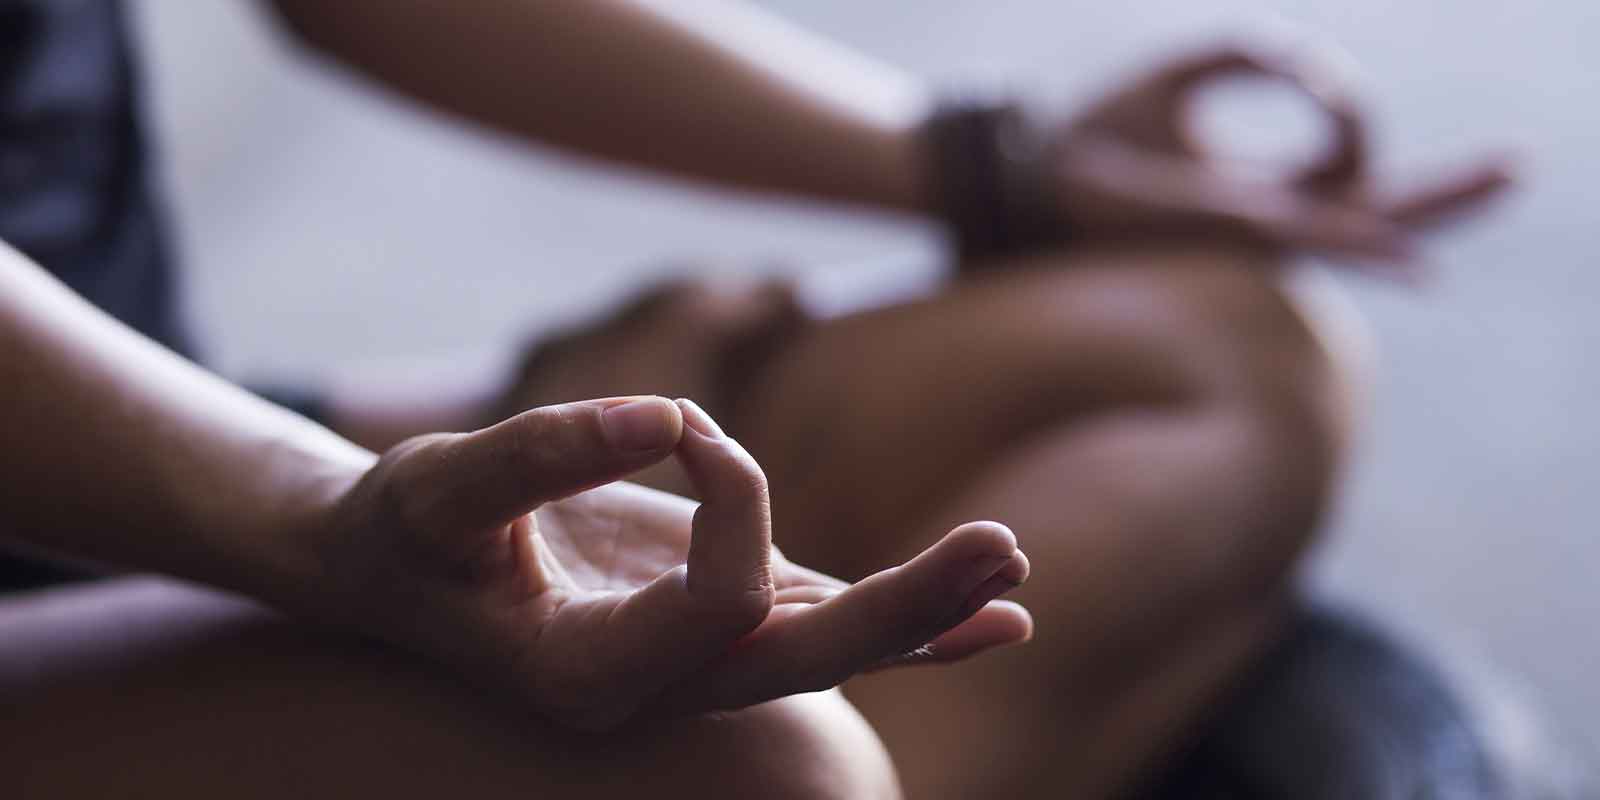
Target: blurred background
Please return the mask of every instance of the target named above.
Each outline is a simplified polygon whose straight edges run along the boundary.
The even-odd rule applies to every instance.
[[[1006,88],[1062,109],[1168,49],[1243,29],[1294,25],[1344,49],[1374,113],[1382,162],[1409,169],[1508,144],[1524,156],[1525,186],[1491,217],[1431,244],[1438,280],[1416,293],[1337,276],[1372,327],[1378,348],[1369,425],[1311,579],[1435,645],[1445,658],[1483,658],[1503,669],[1561,725],[1591,743],[1600,739],[1599,541],[1594,507],[1600,490],[1600,369],[1586,357],[1600,342],[1600,274],[1591,267],[1600,241],[1600,157],[1600,19],[1591,0],[1470,0],[1085,3],[1037,0],[941,3],[937,12],[914,0],[769,0],[764,4],[791,20],[943,86]],[[289,51],[252,2],[136,2],[168,190],[183,256],[187,303],[214,365],[234,377],[308,379],[357,375],[373,363],[420,356],[448,364],[487,363],[529,333],[602,311],[645,281],[698,265],[716,273],[789,271],[835,308],[858,304],[933,274],[938,241],[922,226],[642,182],[508,144],[399,105]]]

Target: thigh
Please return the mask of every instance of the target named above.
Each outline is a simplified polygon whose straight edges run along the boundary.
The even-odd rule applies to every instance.
[[[1279,288],[1265,259],[1236,251],[1125,251],[1042,256],[950,286],[930,298],[821,323],[787,343],[743,387],[732,428],[762,464],[772,484],[775,536],[792,557],[854,577],[894,563],[930,543],[947,520],[934,518],[942,500],[965,490],[988,462],[1046,438],[1070,438],[1083,426],[1111,419],[1119,430],[1138,430],[1143,418],[1164,426],[1171,412],[1236,411],[1292,429],[1337,427],[1344,411],[1326,349],[1297,302]]]
[[[900,763],[913,795],[965,796],[984,787],[1014,796],[1098,796],[1169,744],[1270,636],[1278,617],[1282,587],[1315,528],[1342,446],[1342,384],[1312,326],[1262,263],[1238,253],[1127,253],[1046,258],[952,286],[933,298],[825,323],[781,352],[754,383],[737,425],[771,479],[776,537],[792,557],[852,577],[893,564],[966,519],[993,518],[1010,524],[1033,562],[1033,578],[1013,595],[1034,611],[1038,628],[1032,644],[948,668],[862,679],[849,687]]]
[[[624,797],[700,797],[726,790],[789,797],[894,796],[894,779],[874,734],[836,692],[793,698],[734,713],[643,725],[609,735],[579,734],[553,727],[515,706],[482,695],[421,663],[381,647],[304,629],[246,602],[163,580],[132,579],[16,597],[0,603],[0,700],[8,710],[0,719],[0,774],[7,775],[8,797]]]

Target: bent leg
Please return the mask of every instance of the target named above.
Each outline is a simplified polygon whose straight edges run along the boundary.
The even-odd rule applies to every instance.
[[[898,796],[894,775],[873,732],[836,691],[794,697],[738,712],[647,724],[611,734],[579,734],[552,726],[509,704],[456,684],[451,677],[388,649],[305,629],[249,603],[165,580],[132,579],[24,595],[0,602],[0,719],[0,768],[13,797],[519,797],[705,797],[866,798]]]
[[[1038,626],[1033,644],[952,667],[868,677],[847,688],[888,744],[912,796],[1104,796],[1169,744],[1271,636],[1289,573],[1311,538],[1339,459],[1348,413],[1345,388],[1323,347],[1262,265],[1239,253],[1129,253],[1046,257],[955,285],[932,299],[822,324],[788,346],[752,383],[733,428],[769,472],[778,542],[797,560],[852,577],[897,561],[960,520],[991,517],[1012,525],[1033,563],[1033,579],[1013,596],[1033,609]]]

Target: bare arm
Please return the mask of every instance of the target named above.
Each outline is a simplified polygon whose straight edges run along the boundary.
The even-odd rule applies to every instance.
[[[0,413],[0,533],[51,551],[123,565],[152,569],[271,597],[310,569],[294,536],[371,463],[373,456],[308,421],[262,401],[202,371],[101,314],[7,246],[0,247]]]
[[[377,459],[323,429],[230,387],[106,318],[9,248],[0,245],[0,488],[0,536],[55,551],[170,573],[245,592],[315,620],[383,639],[458,669],[462,676],[525,701],[547,716],[589,728],[614,727],[637,713],[680,713],[737,707],[832,686],[855,672],[923,660],[953,660],[1028,637],[1032,621],[1018,606],[990,602],[1027,578],[1028,564],[1010,531],[994,523],[965,524],[913,561],[852,586],[788,562],[771,548],[766,479],[752,458],[696,405],[654,397],[613,398],[538,408],[474,433],[411,438]],[[678,457],[704,501],[699,504],[615,481],[670,456]]]
[[[307,43],[415,99],[494,128],[583,155],[742,188],[909,211],[925,209],[913,129],[926,110],[927,98],[911,79],[812,38],[744,4],[712,2],[653,5],[629,0],[459,0],[340,0],[273,0],[283,19]]]
[[[737,187],[920,213],[935,212],[933,162],[918,128],[931,106],[928,91],[912,79],[796,30],[746,4],[714,0],[670,3],[651,0],[342,0],[273,0],[283,17],[307,42],[411,97],[489,126],[588,156]],[[1183,55],[1114,90],[1079,116],[1043,131],[1049,146],[1024,165],[1042,181],[1042,213],[1079,245],[1156,241],[1230,241],[1277,252],[1320,251],[1383,262],[1406,262],[1417,231],[1499,192],[1506,182],[1505,166],[1488,163],[1407,192],[1381,194],[1367,187],[1359,114],[1340,104],[1328,107],[1343,138],[1314,183],[1233,174],[1208,162],[1183,133],[1183,96],[1196,85],[1231,74],[1267,74],[1307,89],[1329,83],[1323,75],[1245,51],[1225,48]],[[425,430],[458,429],[487,420],[483,391],[450,398],[385,395],[359,390],[336,395],[330,416],[340,431],[368,444],[384,443]],[[945,202],[940,218],[963,216]]]

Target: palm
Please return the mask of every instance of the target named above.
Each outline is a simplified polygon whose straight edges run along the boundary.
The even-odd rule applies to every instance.
[[[552,589],[570,597],[597,600],[605,595],[629,592],[641,588],[665,572],[686,562],[691,532],[692,517],[696,504],[684,498],[627,483],[618,483],[585,492],[571,498],[544,505],[535,512],[533,525],[550,557],[545,563],[558,563],[563,572],[552,576]]]
[[[543,658],[525,667],[528,674],[540,674],[548,685],[554,675],[567,675],[573,682],[562,685],[561,697],[545,697],[542,702],[556,706],[576,696],[581,713],[569,718],[581,724],[605,724],[622,717],[645,698],[618,695],[606,677],[608,664],[625,671],[636,665],[636,631],[612,623],[621,604],[688,561],[696,502],[627,483],[617,483],[541,507],[531,518],[531,564],[544,573],[534,581],[550,587],[540,604]],[[745,652],[717,658],[662,693],[674,708],[743,705],[776,696],[763,676],[750,685],[721,686],[719,676],[737,675],[750,667],[767,672],[796,656],[784,643],[832,623],[837,611],[820,608],[849,587],[845,582],[787,561],[774,547],[770,549],[770,570],[777,605],[745,639]],[[819,668],[801,690],[829,688],[851,672],[933,657],[948,661],[971,653],[975,641],[1007,636],[1017,621],[1011,608],[982,609],[993,596],[985,594],[975,603],[967,591],[957,597],[958,606],[907,623],[897,643],[865,661],[856,656],[855,669]],[[1025,566],[1000,577],[1005,589],[1025,578]],[[944,637],[942,653],[928,646],[948,630],[959,628],[959,634]],[[993,544],[979,537],[966,546],[988,547]],[[611,705],[601,701],[594,692],[610,692]],[[875,603],[845,603],[858,610],[885,599]]]
[[[695,502],[628,483],[615,483],[544,505],[506,529],[506,536],[529,543],[525,552],[515,547],[496,548],[511,557],[511,569],[489,571],[507,581],[514,597],[527,587],[532,602],[514,604],[525,613],[507,615],[491,614],[488,633],[493,641],[519,641],[527,644],[516,649],[521,655],[505,664],[513,671],[507,678],[523,686],[546,711],[583,727],[602,727],[626,717],[645,698],[618,690],[617,673],[636,667],[637,633],[628,625],[615,623],[619,608],[635,594],[687,561]]]

